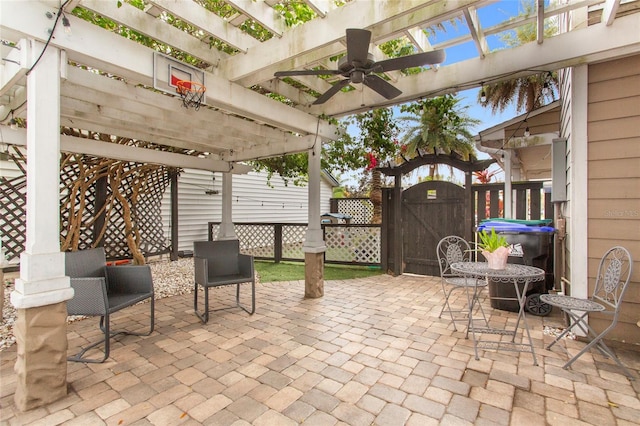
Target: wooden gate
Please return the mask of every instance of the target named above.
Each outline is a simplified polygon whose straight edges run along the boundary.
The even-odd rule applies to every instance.
[[[436,252],[436,247],[440,239],[448,235],[465,235],[465,192],[464,188],[450,182],[434,181],[428,181],[413,186],[402,192],[402,212],[403,272],[435,276],[440,275]]]

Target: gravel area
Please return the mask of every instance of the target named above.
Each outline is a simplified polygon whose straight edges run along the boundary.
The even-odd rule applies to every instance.
[[[184,258],[173,262],[166,260],[159,260],[149,262],[152,274],[156,299],[193,292],[193,278],[194,274],[193,269],[193,259],[189,258]],[[11,346],[15,343],[15,338],[13,334],[13,328],[16,317],[16,312],[10,301],[10,295],[14,288],[14,281],[18,273],[6,274],[5,275],[2,285],[4,286],[4,305],[2,315],[2,321],[0,321],[0,351]],[[70,317],[69,322],[80,319],[78,318]]]

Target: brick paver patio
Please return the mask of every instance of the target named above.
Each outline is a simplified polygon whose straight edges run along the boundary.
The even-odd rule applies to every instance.
[[[0,423],[10,425],[145,425],[339,425],[548,425],[637,425],[640,419],[639,380],[629,381],[613,363],[596,352],[583,355],[568,371],[561,368],[567,358],[563,345],[573,354],[585,344],[571,339],[547,352],[542,346],[554,337],[544,334],[544,325],[561,326],[560,315],[545,317],[528,316],[540,366],[534,366],[531,354],[482,350],[479,361],[474,360],[472,344],[463,331],[455,332],[449,320],[438,318],[443,298],[437,277],[385,276],[345,281],[326,281],[324,298],[304,299],[304,282],[268,283],[257,286],[257,312],[251,317],[237,308],[213,313],[207,326],[200,323],[193,312],[192,295],[175,296],[156,301],[156,331],[149,337],[125,336],[113,342],[111,358],[103,364],[68,363],[69,392],[65,398],[47,406],[23,413],[17,412],[13,403],[15,346],[0,353],[1,406]],[[99,338],[96,318],[70,323],[68,331],[70,353],[75,353],[80,345]],[[115,320],[128,328],[146,325],[146,307],[139,306],[121,312]],[[516,313],[491,309],[487,300],[485,309],[493,326],[515,321]],[[617,350],[623,362],[637,374],[640,367],[640,352]],[[213,292],[216,301],[231,302],[232,287]]]

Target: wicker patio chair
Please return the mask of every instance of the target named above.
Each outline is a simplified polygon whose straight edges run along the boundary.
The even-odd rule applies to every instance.
[[[482,305],[478,299],[482,288],[487,286],[486,280],[482,280],[469,277],[462,277],[452,272],[450,265],[455,262],[471,261],[472,255],[472,251],[468,242],[459,236],[451,235],[445,237],[440,240],[437,246],[437,256],[440,269],[441,281],[442,289],[445,296],[445,300],[439,316],[440,319],[445,312],[450,315],[455,330],[457,331],[456,322],[469,322],[469,309],[477,304],[484,320],[488,324]],[[450,304],[449,300],[451,295],[454,290],[465,290],[467,298],[467,305],[460,309],[453,309]]]
[[[608,250],[600,260],[594,290],[590,298],[586,299],[557,294],[540,294],[540,300],[553,306],[559,307],[570,319],[570,325],[547,346],[548,350],[573,329],[577,326],[590,339],[589,343],[562,367],[566,369],[588,350],[595,346],[606,356],[611,358],[624,372],[631,381],[635,379],[631,372],[626,368],[605,343],[604,339],[609,332],[614,329],[618,321],[621,310],[622,301],[631,278],[633,262],[631,255],[625,247],[615,246]],[[598,333],[588,324],[587,319],[590,313],[597,313],[610,318],[610,323],[602,332]]]
[[[194,311],[203,324],[207,324],[209,317],[209,288],[236,284],[236,305],[251,315],[255,312],[255,280],[253,256],[239,253],[239,240],[217,240],[215,241],[194,241],[194,270],[195,276]],[[246,307],[240,303],[240,285],[244,283],[251,283],[251,308]],[[204,312],[198,312],[198,286],[202,286],[204,290]],[[221,308],[217,310],[228,308]]]
[[[65,274],[70,277],[71,286],[74,290],[74,297],[66,303],[68,315],[100,316],[100,328],[104,334],[104,339],[89,345],[76,354],[67,359],[71,361],[94,363],[102,363],[109,357],[110,349],[110,338],[121,334],[141,336],[148,336],[154,331],[154,290],[149,266],[106,266],[105,252],[103,248],[91,249],[65,253]],[[124,331],[110,331],[110,315],[146,299],[150,299],[150,326],[149,331],[142,332]],[[85,353],[100,344],[104,344],[104,350],[102,359],[85,358]]]

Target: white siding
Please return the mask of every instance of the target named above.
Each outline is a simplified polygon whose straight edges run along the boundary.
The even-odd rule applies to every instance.
[[[299,187],[290,183],[286,187],[280,176],[274,175],[270,181],[271,186],[267,185],[267,174],[252,172],[246,175],[233,175],[233,222],[286,223],[308,223],[308,187]],[[192,250],[193,242],[207,239],[207,223],[221,221],[222,193],[222,174],[207,171],[187,169],[178,177],[178,206],[179,250]],[[162,200],[162,217],[165,236],[170,239],[170,212],[171,204],[170,189],[168,188]],[[321,182],[321,214],[330,211],[330,199],[332,195],[332,186],[324,177]],[[206,190],[216,190],[219,194],[207,195]]]

